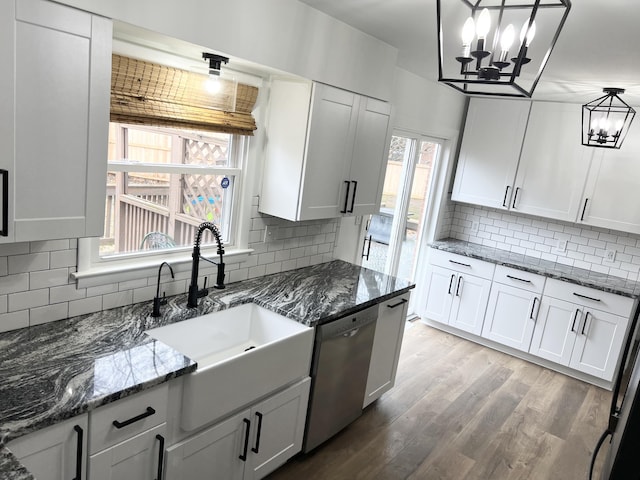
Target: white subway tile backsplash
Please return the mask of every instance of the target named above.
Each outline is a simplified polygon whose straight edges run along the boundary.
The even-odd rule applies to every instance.
[[[49,289],[40,289],[36,290],[31,290],[23,292],[8,294],[8,312],[13,312],[46,305],[49,305]]]
[[[102,310],[102,296],[96,296],[68,302],[69,308],[69,317],[81,315],[98,312]]]
[[[29,289],[29,273],[22,273],[24,274],[9,275],[0,277],[0,294],[8,294],[17,292],[28,291]]]
[[[50,268],[69,267],[77,265],[77,249],[69,249],[67,250],[52,251],[50,254],[50,260],[51,264]]]
[[[67,302],[63,303],[55,304],[30,309],[29,314],[30,319],[29,322],[30,326],[46,323],[51,321],[60,320],[68,317],[69,307]]]
[[[82,288],[77,288],[75,284],[71,284],[66,286],[52,287],[50,290],[50,303],[59,303],[78,299],[86,297],[86,289]]]
[[[15,274],[49,269],[49,252],[43,252],[41,253],[19,255],[15,255],[8,258],[8,274]]]
[[[0,256],[11,256],[30,253],[30,244],[27,242],[19,242],[21,243],[5,244],[0,245]]]
[[[67,285],[69,282],[69,273],[67,268],[60,268],[34,272],[29,273],[29,289],[37,289],[56,286]]]
[[[0,295],[0,314],[5,313],[7,313],[8,309],[8,296],[6,295]]]
[[[29,310],[23,310],[15,312],[3,314],[0,315],[0,332],[24,328],[29,326]]]
[[[108,294],[103,296],[103,308],[106,309],[114,308],[129,305],[133,303],[133,293],[130,289],[129,291],[125,291]]]

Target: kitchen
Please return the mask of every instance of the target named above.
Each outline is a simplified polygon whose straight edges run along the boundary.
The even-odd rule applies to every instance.
[[[283,2],[268,7],[245,4],[208,6],[206,10],[185,24],[168,20],[181,14],[166,6],[167,10],[117,2],[99,3],[88,7],[84,2],[64,2],[70,5],[199,45],[205,45],[247,60],[377,98],[392,99],[396,110],[394,126],[401,129],[425,132],[446,140],[443,159],[444,170],[453,171],[453,151],[457,142],[465,99],[453,91],[396,66],[396,51],[379,41],[296,2]],[[2,321],[14,328],[120,307],[143,298],[150,302],[155,290],[155,268],[146,270],[144,285],[134,277],[115,274],[101,280],[79,279],[79,285],[68,281],[68,275],[81,267],[76,261],[80,242],[75,237],[31,242],[10,242],[2,247],[7,259],[7,276],[3,278],[10,305]],[[318,245],[309,245],[307,265],[332,259],[331,245],[342,232],[345,221],[327,220],[307,220],[296,224],[296,234]],[[290,223],[266,217],[259,213],[260,174],[248,171],[247,188],[244,214],[254,246],[263,242],[260,237],[266,222],[281,231],[292,227]],[[251,257],[235,267],[229,262],[229,283],[277,271],[288,260],[287,268],[306,266],[304,257],[275,261],[268,254],[261,265]],[[436,190],[444,206],[431,214],[446,220],[431,225],[464,236],[466,206],[448,203],[445,174]],[[178,273],[184,275],[167,287],[167,295],[186,292],[185,267]],[[206,18],[243,18],[248,9],[255,10],[245,24],[221,21],[212,28]],[[631,245],[621,243],[632,237],[620,235],[619,253]],[[298,55],[291,55],[290,46],[296,44],[304,48]],[[264,131],[255,132],[255,144],[264,141]],[[262,38],[259,49],[250,38]],[[490,218],[491,210],[485,216],[479,210],[478,218]],[[305,30],[307,24],[315,25],[316,30]],[[431,116],[422,113],[428,104]],[[317,32],[333,32],[317,38]],[[19,294],[34,289],[30,295]],[[452,158],[447,162],[447,151]]]

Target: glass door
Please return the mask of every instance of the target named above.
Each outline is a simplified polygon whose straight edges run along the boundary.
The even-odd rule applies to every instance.
[[[415,280],[416,263],[423,233],[432,182],[432,172],[437,161],[441,145],[438,140],[420,136],[398,134],[392,136],[381,202],[380,211],[369,219],[363,250],[362,266],[412,281]]]

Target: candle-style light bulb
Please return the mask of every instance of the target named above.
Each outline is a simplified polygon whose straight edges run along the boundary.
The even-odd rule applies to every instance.
[[[484,40],[489,32],[491,25],[491,18],[488,9],[484,8],[481,12],[478,18],[476,25],[476,33],[479,40],[481,39]]]
[[[499,60],[501,62],[505,62],[507,59],[509,51],[513,43],[515,35],[515,31],[513,25],[509,24],[502,33],[500,38],[501,52]]]
[[[520,44],[524,43],[526,37],[526,42],[525,46],[528,48],[535,36],[536,32],[536,25],[535,20],[532,24],[530,28],[528,28],[530,19],[528,18],[524,23],[520,33]]]
[[[605,136],[609,135],[608,134],[610,123],[607,117],[601,117],[600,121],[599,122],[599,134]]]
[[[469,57],[470,50],[470,46],[473,40],[475,33],[475,23],[472,17],[469,17],[464,23],[461,36],[462,38],[463,51],[462,56],[465,57]]]

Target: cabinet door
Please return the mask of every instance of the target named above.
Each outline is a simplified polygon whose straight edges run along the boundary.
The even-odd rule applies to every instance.
[[[106,19],[44,0],[25,0],[16,3],[15,58],[15,165],[12,173],[15,194],[12,206],[16,241],[85,236],[90,233],[100,234],[104,217],[110,64],[111,23]],[[94,226],[87,231],[87,224]]]
[[[581,324],[577,330],[577,337],[570,363],[570,367],[606,380],[611,381],[613,378],[624,339],[628,322],[628,318],[596,310],[587,310]]]
[[[472,98],[469,104],[452,195],[452,200],[503,209],[508,208],[513,192],[514,181],[531,102],[499,99]]]
[[[640,202],[638,202],[638,191],[640,191],[640,163],[638,159],[640,155],[640,122],[631,123],[630,130],[620,150],[610,149],[598,149],[590,170],[578,220],[586,224],[628,232],[640,233]]]
[[[469,275],[459,274],[454,291],[454,298],[451,310],[449,325],[477,335],[481,334],[485,314],[491,286],[491,280],[481,278]]]
[[[301,451],[304,432],[310,386],[310,378],[306,378],[301,382],[263,401],[252,409],[252,429],[250,455],[245,471],[245,480],[261,479],[283,464],[294,455]]]
[[[349,213],[360,215],[377,213],[380,204],[390,142],[390,119],[391,107],[389,103],[365,97],[360,97],[358,120],[349,178],[351,182],[352,197],[349,201]]]
[[[394,385],[406,319],[407,310],[410,294],[406,294],[384,302],[380,305],[368,374],[363,407],[365,407],[381,396],[385,392],[391,389]]]
[[[510,209],[520,212],[550,218],[574,222],[577,218],[581,203],[581,199],[594,149],[580,144],[582,113],[581,105],[544,102],[534,102],[532,105],[517,172],[514,194]]]
[[[483,337],[525,352],[529,351],[537,315],[540,308],[540,298],[534,293],[521,289],[497,283],[493,283],[488,303],[487,311],[482,332]]]
[[[541,304],[539,317],[535,327],[529,353],[563,365],[569,365],[573,348],[576,340],[576,332],[582,320],[583,312],[578,305],[550,297],[543,296]]]
[[[243,478],[246,460],[251,451],[244,452],[245,437],[248,441],[251,427],[249,423],[250,413],[248,409],[178,444],[167,449],[166,473],[165,480],[214,480],[218,479],[239,480]],[[246,456],[245,460],[241,460],[240,456]]]
[[[89,460],[89,475],[92,480],[133,480],[162,478],[164,449],[165,423],[91,456]]]
[[[431,265],[427,269],[425,282],[426,288],[426,303],[423,311],[421,315],[431,320],[443,323],[449,323],[449,319],[454,293],[455,284],[457,280],[457,274],[451,270],[437,266]]]
[[[7,74],[7,70],[15,64],[15,51],[14,47],[15,35],[15,1],[2,2],[0,13],[0,63],[3,67],[3,75],[0,75],[0,169],[4,170],[3,175],[10,175],[6,191],[4,189],[3,182],[0,181],[0,229],[7,229],[0,238],[0,242],[14,242],[13,219],[13,211],[8,209],[6,218],[2,216],[6,206],[12,205],[8,200],[13,198],[13,183],[15,148],[14,142],[15,138],[14,130],[15,78],[13,74]]]
[[[25,467],[38,479],[57,480],[67,480],[73,478],[86,478],[87,427],[88,423],[87,415],[85,414],[14,440],[9,444],[9,448]]]
[[[303,168],[298,220],[306,220],[338,217],[347,202],[347,184],[350,190],[349,199],[351,194],[352,185],[349,178],[350,159],[353,151],[357,114],[357,94],[321,84],[313,84],[312,103],[307,135],[305,162]]]

